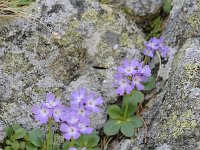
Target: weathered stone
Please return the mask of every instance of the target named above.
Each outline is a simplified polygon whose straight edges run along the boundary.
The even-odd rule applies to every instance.
[[[173,7],[171,11],[170,12],[169,18],[167,20],[165,24],[165,28],[163,34],[163,35],[166,39],[166,41],[168,44],[169,45],[175,46],[183,45],[185,41],[189,38],[196,37],[200,36],[200,14],[199,16],[200,10],[200,1],[198,0],[173,0]]]
[[[126,0],[125,3],[124,9],[127,11],[132,12],[134,16],[138,20],[144,20],[144,18],[151,18],[158,14],[161,11],[163,3],[163,0]]]

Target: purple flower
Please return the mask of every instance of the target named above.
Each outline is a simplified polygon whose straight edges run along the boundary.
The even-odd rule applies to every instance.
[[[155,52],[153,49],[147,48],[144,50],[144,55],[151,57],[155,56],[154,55],[154,51]]]
[[[133,89],[130,84],[130,80],[127,79],[129,78],[123,77],[123,75],[118,73],[114,75],[115,81],[115,86],[119,86],[118,87],[116,91],[116,94],[122,95],[126,92],[128,94],[130,94],[131,90]]]
[[[169,52],[169,47],[163,45],[159,50],[159,52],[160,52],[162,57],[165,58],[167,57],[167,53]]]
[[[73,147],[69,147],[69,149],[67,150],[77,150],[77,149]]]
[[[123,66],[118,66],[118,72],[124,74],[128,76],[130,76],[136,73],[135,67],[136,68],[138,64],[138,61],[134,60],[132,60],[129,64],[129,61],[128,60],[124,60],[123,62]]]
[[[97,106],[100,105],[104,104],[103,103],[103,98],[101,97],[97,97],[97,99],[95,95],[92,91],[86,98],[84,102],[85,102],[85,105],[87,109],[92,111],[93,112],[99,112],[99,110]]]
[[[84,99],[86,92],[87,91],[83,88],[82,87],[79,91],[75,91],[71,93],[70,98],[73,99],[69,102],[73,105],[77,105]]]
[[[90,111],[87,109],[86,108],[83,103],[79,105],[81,106],[77,107],[76,105],[72,105],[70,108],[71,110],[76,112],[76,113],[82,117],[89,117],[90,115]]]
[[[163,39],[164,41],[163,37],[160,37],[160,39],[158,39],[155,37],[151,38],[146,44],[146,48],[154,50],[158,50],[163,43]]]
[[[94,128],[88,127],[90,124],[90,120],[86,118],[81,118],[79,122],[78,121],[78,125],[80,133],[84,134],[88,134],[92,133],[93,129]]]
[[[53,117],[55,121],[56,122],[60,122],[60,120],[62,116],[64,113],[64,109],[66,108],[62,105],[60,105],[56,106],[53,110]]]
[[[70,111],[67,117],[66,116],[66,120],[65,120],[68,124],[75,125],[77,124],[80,118],[80,116],[74,111]]]
[[[48,108],[52,108],[56,107],[56,106],[61,104],[60,100],[56,100],[55,97],[55,95],[51,93],[48,93],[46,97],[47,102],[45,103]]]
[[[143,90],[144,89],[144,85],[140,83],[146,81],[147,78],[146,77],[141,75],[142,74],[136,74],[132,80],[132,86],[134,89],[135,85],[138,90]]]
[[[43,124],[47,123],[49,118],[52,116],[52,112],[46,105],[42,104],[41,106],[37,106],[32,109],[32,111],[35,115],[35,119],[41,123],[42,124]]]
[[[143,75],[149,77],[147,76],[151,76],[151,70],[149,66],[150,65],[147,65],[143,66],[144,62],[141,62],[138,66],[138,73],[139,73]]]
[[[63,134],[65,139],[68,140],[72,139],[71,138],[75,139],[75,140],[79,138],[80,134],[78,131],[79,131],[78,127],[77,127],[73,125],[68,125],[64,123],[62,123],[60,127],[60,131],[64,133],[65,134]]]

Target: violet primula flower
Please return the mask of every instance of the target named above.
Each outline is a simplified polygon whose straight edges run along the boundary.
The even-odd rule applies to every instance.
[[[60,131],[64,133],[64,137],[66,140],[70,140],[72,138],[76,140],[77,139],[80,137],[79,128],[73,125],[69,125],[65,123],[62,123],[60,127]]]
[[[48,93],[46,97],[47,102],[45,103],[48,108],[51,108],[56,107],[56,106],[61,104],[60,100],[56,100],[55,97],[55,95],[51,93]]]
[[[133,60],[130,62],[128,60],[124,60],[123,62],[123,66],[118,66],[118,72],[124,74],[128,76],[132,76],[131,75],[136,73],[135,67],[136,68],[138,64],[137,61]]]
[[[91,113],[90,112],[85,106],[84,104],[80,104],[78,108],[76,105],[72,105],[70,109],[73,111],[75,111],[79,116],[84,117],[89,117]]]
[[[155,56],[154,55],[154,52],[157,51],[158,51],[162,54],[160,55],[165,58],[166,57],[168,52],[169,52],[169,48],[168,47],[164,45],[164,39],[165,38],[161,37],[158,39],[154,37],[150,39],[145,45],[146,45],[146,49],[144,51],[144,55],[151,57]]]
[[[69,112],[68,116],[65,121],[69,124],[74,125],[76,125],[78,122],[80,118],[80,116],[74,111],[70,111],[72,112]]]
[[[166,58],[169,51],[169,47],[165,46],[162,46],[159,50],[160,53],[163,58]]]
[[[150,65],[144,65],[143,67],[144,62],[141,62],[138,66],[138,72],[136,73],[139,73],[143,75],[144,76],[148,76],[146,77],[151,76],[151,70],[149,66]]]
[[[152,38],[146,43],[146,47],[151,49],[154,50],[158,50],[163,43],[163,39],[164,40],[162,36],[160,39],[158,39],[155,37],[154,37]]]
[[[79,91],[75,91],[71,93],[70,97],[71,99],[70,103],[73,105],[77,105],[84,99],[86,92],[87,91],[83,88],[82,87]]]
[[[77,126],[79,127],[79,131],[83,134],[88,134],[92,133],[93,129],[94,128],[89,127],[90,123],[90,120],[86,118],[81,118],[80,121],[79,121]]]
[[[155,52],[153,49],[147,48],[144,50],[144,55],[148,56],[152,58],[154,56],[154,52]]]
[[[122,95],[126,92],[128,94],[130,94],[131,90],[133,89],[131,85],[129,84],[131,83],[129,79],[128,81],[128,78],[122,76],[124,75],[118,73],[117,74],[116,73],[114,77],[115,79],[115,85],[117,85],[118,89],[117,87],[116,94]]]
[[[53,110],[53,117],[55,122],[60,122],[61,119],[63,114],[64,114],[65,107],[63,105],[60,105],[56,106]]]
[[[49,109],[46,105],[42,104],[41,106],[37,106],[32,109],[32,112],[36,115],[34,116],[36,120],[40,122],[42,124],[44,124],[48,122],[48,120],[52,115],[52,110]]]
[[[73,147],[69,147],[68,150],[77,150],[77,149]]]
[[[147,78],[146,77],[141,75],[142,74],[137,74],[137,76],[136,74],[132,80],[132,86],[134,89],[135,85],[138,90],[143,90],[144,89],[144,85],[140,82],[142,82],[146,81]]]
[[[93,112],[99,112],[99,110],[97,106],[102,105],[103,104],[103,100],[102,97],[97,97],[97,99],[95,95],[92,91],[87,97],[84,102],[85,102],[85,105],[87,109],[92,111]]]

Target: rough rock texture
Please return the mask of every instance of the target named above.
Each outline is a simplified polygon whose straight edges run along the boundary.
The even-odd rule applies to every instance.
[[[0,36],[0,142],[4,137],[3,129],[7,124],[20,123],[26,128],[30,128],[36,126],[31,115],[31,110],[32,106],[37,104],[44,100],[46,92],[54,92],[65,104],[69,99],[68,95],[71,91],[80,87],[86,86],[88,90],[92,90],[103,96],[105,102],[101,113],[92,117],[92,123],[95,128],[100,129],[106,121],[107,117],[105,110],[107,104],[112,103],[116,101],[117,96],[113,87],[113,74],[117,66],[124,57],[141,59],[140,51],[143,49],[144,35],[137,27],[134,22],[128,22],[122,13],[114,13],[110,7],[88,0],[60,0],[56,1],[52,0],[44,1],[42,0],[32,6],[33,10],[34,18],[27,18],[26,14],[24,19],[18,19],[14,20],[6,34]],[[39,21],[34,20],[36,17]]]
[[[155,147],[159,147],[165,144],[169,145],[173,150],[186,149],[198,149],[199,147],[200,136],[199,129],[200,107],[200,75],[199,71],[200,63],[200,38],[193,38],[187,40],[183,46],[179,51],[174,60],[170,77],[163,89],[164,93],[162,97],[159,97],[159,104],[155,105],[158,110],[154,112],[154,116],[151,123],[149,127],[148,138],[147,149],[154,149]],[[155,106],[151,111],[155,110]]]
[[[173,7],[170,13],[170,15],[165,25],[165,29],[163,33],[164,37],[165,37],[167,42],[172,46],[183,45],[184,43],[188,38],[200,36],[200,11],[200,0],[173,0]]]
[[[141,20],[145,18],[152,18],[152,17],[160,12],[163,4],[163,0],[126,0],[125,3],[125,9],[127,9],[127,11],[133,12],[133,15],[139,20]]]

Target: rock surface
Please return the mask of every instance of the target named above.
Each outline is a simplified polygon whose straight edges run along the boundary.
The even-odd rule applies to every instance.
[[[141,20],[145,18],[151,18],[158,14],[161,11],[164,0],[126,0],[125,3],[125,9],[128,9],[126,10],[132,12],[135,17],[137,17],[137,20]]]
[[[102,95],[105,101],[104,106],[102,106],[102,112],[92,117],[92,123],[95,128],[101,129],[107,118],[105,111],[107,104],[117,101],[117,96],[113,87],[113,74],[117,66],[124,57],[141,59],[140,51],[143,49],[144,35],[137,27],[134,22],[128,22],[122,13],[119,12],[115,13],[109,6],[87,0],[64,0],[54,1],[55,0],[42,1],[42,0],[32,6],[32,10],[35,16],[32,18],[15,19],[11,25],[8,32],[0,37],[0,142],[4,137],[4,133],[3,129],[7,124],[18,123],[22,124],[26,129],[36,126],[31,113],[32,106],[38,104],[45,99],[45,92],[54,92],[65,104],[69,99],[68,94],[73,90],[85,86],[89,90],[95,91],[98,95]],[[34,20],[36,17],[39,21]]]

